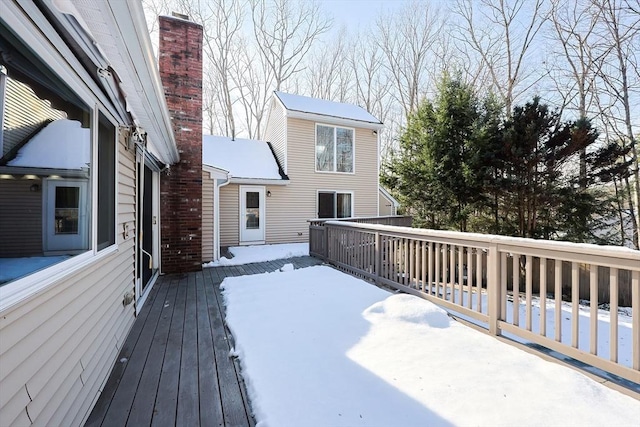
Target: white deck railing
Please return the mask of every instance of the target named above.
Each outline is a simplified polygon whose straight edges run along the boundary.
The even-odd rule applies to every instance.
[[[454,232],[426,230],[412,228],[347,222],[328,221],[324,223],[322,250],[327,261],[352,274],[428,299],[460,315],[473,319],[496,335],[503,334],[518,340],[538,344],[636,383],[640,383],[640,252],[624,248]],[[598,304],[609,302],[609,311],[599,309]],[[619,300],[631,308],[619,309]]]

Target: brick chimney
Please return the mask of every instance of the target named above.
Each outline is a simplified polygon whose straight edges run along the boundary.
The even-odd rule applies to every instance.
[[[167,273],[178,273],[202,270],[202,38],[203,30],[201,25],[191,22],[185,16],[169,17],[160,16],[159,21],[159,69],[168,107],[172,120],[180,161],[171,167],[168,174],[163,173],[161,179],[161,244],[162,272]]]

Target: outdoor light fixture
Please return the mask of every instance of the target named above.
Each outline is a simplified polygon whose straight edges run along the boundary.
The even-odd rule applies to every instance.
[[[267,197],[271,197],[271,192],[269,191],[267,191]]]
[[[32,184],[30,187],[30,191],[33,192],[37,192],[41,189],[40,188],[39,184]]]

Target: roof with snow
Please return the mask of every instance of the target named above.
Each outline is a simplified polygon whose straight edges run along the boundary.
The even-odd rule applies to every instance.
[[[279,167],[271,149],[267,143],[259,140],[239,139],[231,140],[230,137],[206,135],[203,138],[203,164],[230,172],[232,179],[282,180]]]
[[[51,122],[26,143],[17,153],[16,157],[7,163],[8,166],[56,169],[73,169],[78,170],[88,167],[90,163],[91,143],[91,134],[89,128],[82,128],[80,121],[60,119]]]
[[[315,114],[324,116],[357,121],[367,123],[378,125],[383,123],[360,106],[356,105],[336,102],[297,95],[290,94],[278,91],[274,91],[275,94],[287,110],[311,114]]]

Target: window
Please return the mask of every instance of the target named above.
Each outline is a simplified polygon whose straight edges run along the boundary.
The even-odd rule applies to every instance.
[[[316,127],[316,171],[328,172],[354,173],[354,130],[350,129],[317,124]]]
[[[18,280],[78,256],[86,257],[114,244],[116,235],[116,126],[99,109],[88,106],[96,102],[86,94],[79,94],[56,74],[0,22],[0,71],[4,104],[1,110],[2,138],[0,157],[0,286],[15,285],[11,290],[19,290],[22,285],[32,286],[32,282]],[[43,276],[35,276],[34,283],[39,283]],[[6,287],[2,295],[8,295],[12,292]]]
[[[352,205],[352,193],[345,192],[322,191],[318,193],[318,218],[347,218],[353,216]]]

